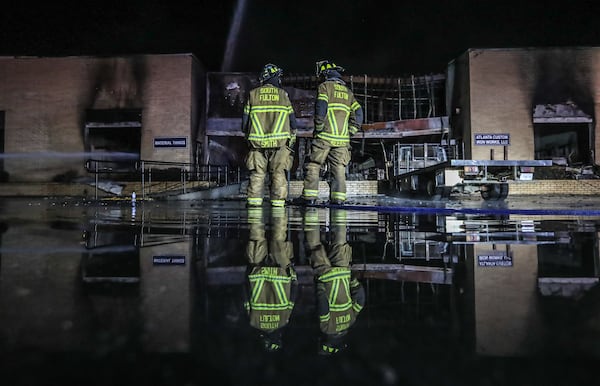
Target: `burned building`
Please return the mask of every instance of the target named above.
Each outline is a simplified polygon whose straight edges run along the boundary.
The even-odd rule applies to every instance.
[[[183,164],[190,173],[208,165],[224,165],[232,170],[243,170],[243,160],[247,149],[241,129],[241,117],[247,94],[257,83],[256,73],[208,72],[193,54],[111,57],[0,57],[0,169],[2,181],[49,181],[86,176],[88,159],[134,164],[153,161],[160,169]],[[600,83],[595,75],[600,61],[600,47],[573,47],[569,48],[516,48],[470,49],[450,62],[444,74],[399,77],[344,74],[344,79],[365,111],[364,130],[352,139],[352,161],[348,168],[349,180],[396,180],[392,188],[402,189],[406,185],[433,192],[437,186],[457,184],[459,173],[450,178],[441,174],[439,168],[425,175],[417,176],[418,168],[431,168],[432,162],[462,169],[465,160],[475,162],[505,161],[514,163],[539,160],[559,165],[594,165],[600,139],[596,137],[595,97],[600,91]],[[312,134],[312,115],[318,79],[314,75],[286,74],[282,84],[290,95],[301,127],[291,178],[300,181]],[[447,164],[452,159],[461,159],[463,163]],[[405,161],[418,159],[409,167]]]
[[[465,158],[470,159],[526,160],[541,159],[552,159],[559,163],[578,164],[595,164],[595,157],[600,143],[596,135],[595,116],[597,102],[595,98],[600,92],[600,83],[597,76],[600,57],[600,48],[526,48],[470,49],[449,64],[447,74],[448,109],[450,118],[451,136],[465,145]]]
[[[204,73],[201,63],[191,54],[147,55],[125,57],[0,57],[0,152],[3,156],[0,166],[4,181],[50,181],[70,176],[81,176],[86,174],[84,166],[87,159],[131,162],[147,160],[194,163],[195,158],[203,92]]]
[[[141,55],[117,57],[4,57],[0,58],[0,162],[3,182],[37,182],[64,181],[86,175],[90,160],[98,161],[93,166],[107,170],[136,169],[140,162],[152,162],[158,168],[185,165],[186,171],[192,172],[206,165],[224,165],[232,170],[243,169],[243,160],[247,149],[241,130],[241,115],[248,91],[257,84],[256,73],[213,73],[205,71],[200,61],[191,54]],[[437,134],[448,128],[444,113],[444,76],[439,74],[430,76],[392,77],[349,76],[345,77],[365,110],[366,128],[376,128],[354,139],[354,162],[349,173],[374,174],[385,167],[381,140],[389,141],[408,135],[432,133]],[[302,178],[302,158],[312,133],[312,114],[317,80],[314,75],[285,75],[284,84],[290,95],[301,126],[298,156],[292,177]],[[117,180],[121,175],[103,175]]]
[[[432,75],[397,77],[390,76],[344,75],[343,79],[355,95],[365,114],[364,131],[352,138],[352,160],[348,169],[349,179],[381,179],[389,163],[387,158],[390,147],[395,143],[409,141],[440,142],[441,138],[448,133],[448,122],[445,110],[445,77],[442,73]],[[206,106],[204,162],[242,164],[246,146],[241,126],[241,117],[249,90],[258,85],[257,74],[245,73],[208,73]],[[303,163],[310,146],[313,129],[313,113],[319,79],[314,75],[291,74],[283,77],[282,84],[290,96],[299,126],[296,162],[292,170],[291,178],[301,180],[303,176]]]

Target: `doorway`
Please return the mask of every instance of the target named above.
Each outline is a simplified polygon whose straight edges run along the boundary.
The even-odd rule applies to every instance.
[[[142,121],[141,120],[141,110],[137,109],[107,109],[105,110],[87,110],[86,114],[85,131],[85,141],[86,149],[94,160],[110,162],[135,163],[140,160],[141,138]]]
[[[536,159],[555,159],[560,158],[566,160],[568,165],[574,165],[579,164],[588,165],[593,163],[592,155],[593,153],[590,128],[588,124],[580,123],[544,123],[542,124],[534,124],[535,152]]]
[[[574,102],[568,100],[564,103],[554,104],[540,104],[535,106],[533,113],[533,120],[535,155],[535,159],[562,159],[568,165],[587,165],[594,164],[594,135],[592,118],[578,107]]]

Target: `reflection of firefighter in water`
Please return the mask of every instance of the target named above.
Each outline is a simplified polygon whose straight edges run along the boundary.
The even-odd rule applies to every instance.
[[[249,317],[250,325],[260,331],[260,335],[266,351],[277,351],[281,349],[284,328],[288,325],[294,306],[297,293],[297,278],[293,263],[293,244],[287,240],[287,214],[285,208],[272,208],[270,236],[268,239],[263,218],[262,208],[249,208],[250,235],[246,250],[247,266],[246,298],[244,305]]]
[[[351,272],[352,254],[352,249],[347,241],[346,222],[346,210],[330,209],[330,221],[331,225],[329,235],[330,241],[326,247],[322,242],[321,238],[318,219],[314,217],[319,212],[315,209],[306,210],[304,226],[307,245],[315,282],[321,335],[319,345],[319,353],[325,355],[337,353],[346,347],[346,335],[364,306],[366,297],[363,286]]]

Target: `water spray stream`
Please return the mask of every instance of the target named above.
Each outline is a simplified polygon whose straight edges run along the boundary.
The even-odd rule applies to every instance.
[[[85,158],[101,158],[105,159],[109,158],[112,160],[135,160],[139,159],[139,153],[121,152],[72,152],[74,153],[61,152],[45,151],[43,152],[13,153],[0,153],[0,159],[45,159],[49,158],[58,159]]]
[[[229,72],[233,69],[231,69],[236,48],[237,40],[241,26],[245,10],[247,0],[238,0],[235,9],[227,40],[225,50],[224,56],[221,69],[221,72]]]

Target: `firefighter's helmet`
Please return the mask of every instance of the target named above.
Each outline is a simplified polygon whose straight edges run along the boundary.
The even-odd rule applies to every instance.
[[[316,62],[316,73],[317,77],[324,76],[326,76],[329,71],[334,70],[340,73],[342,73],[346,70],[342,67],[337,65],[333,62],[328,60],[324,60]]]
[[[280,77],[283,75],[283,71],[281,68],[274,64],[270,63],[267,63],[263,68],[260,74],[259,75],[259,80],[262,84],[263,83],[274,77]]]

